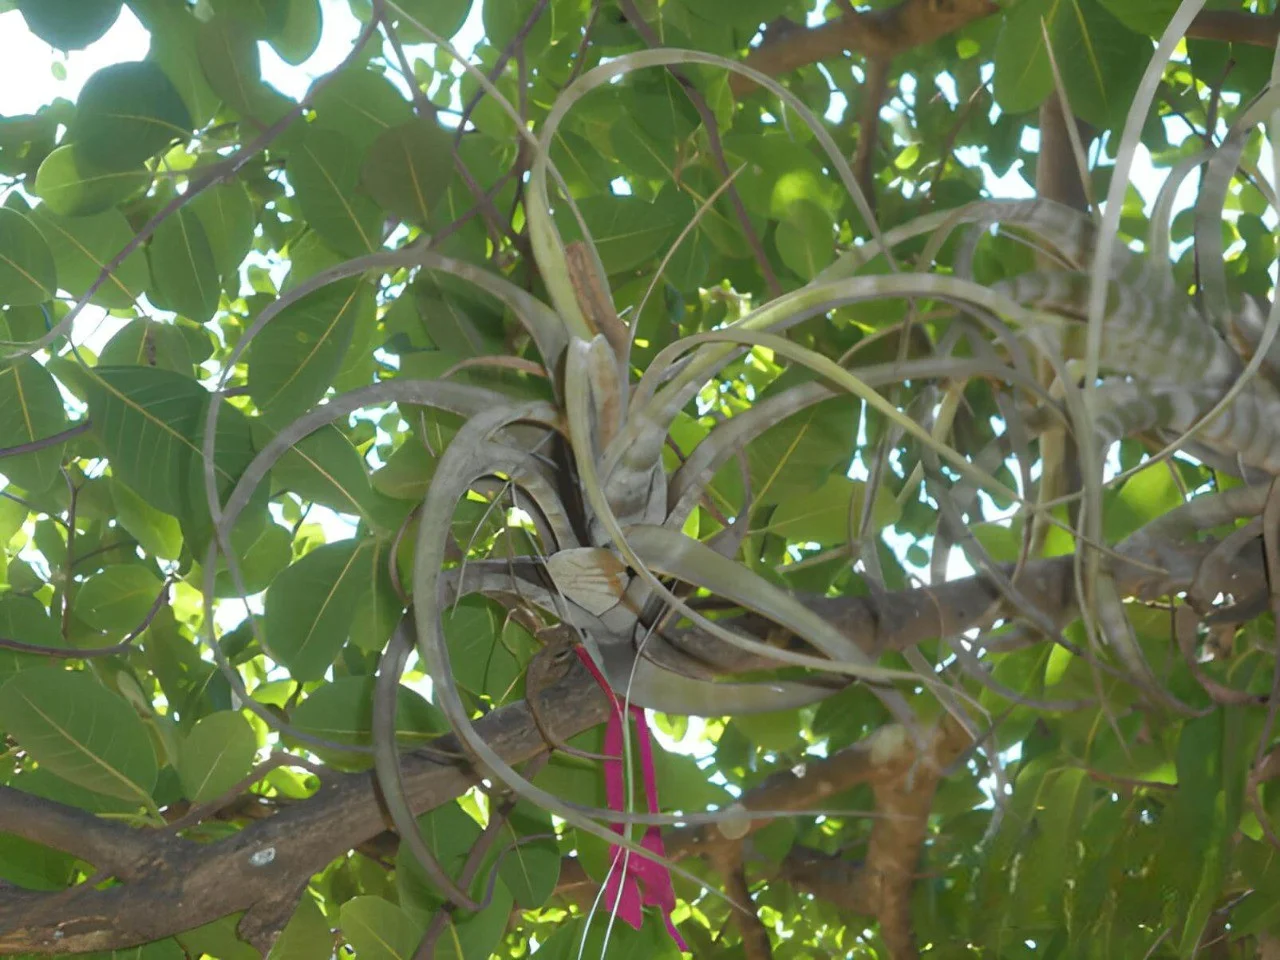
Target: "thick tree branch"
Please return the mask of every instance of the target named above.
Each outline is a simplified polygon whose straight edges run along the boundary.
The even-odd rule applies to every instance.
[[[70,953],[126,948],[179,933],[240,911],[273,922],[283,891],[291,896],[329,863],[387,829],[372,772],[335,777],[313,796],[214,844],[181,843],[168,833],[110,832],[148,860],[147,869],[136,881],[100,890],[85,886],[50,893],[17,892],[0,899],[0,955],[31,952]],[[608,703],[584,669],[576,668],[549,690],[539,709],[568,735],[593,727],[607,719]],[[413,811],[420,814],[457,798],[478,780],[472,770],[412,753],[404,757],[404,785]],[[509,763],[521,762],[544,752],[545,744],[524,702],[497,710],[479,723],[480,732]],[[22,834],[50,843],[59,830],[48,827],[27,827]],[[438,745],[446,750],[461,750],[451,737]],[[89,855],[82,845],[76,855]],[[72,822],[64,817],[62,831]]]
[[[872,59],[888,60],[900,53],[933,41],[969,23],[997,12],[1000,8],[990,0],[904,0],[892,8],[871,12],[847,14],[813,28],[788,31],[776,40],[763,43],[745,59],[746,65],[770,76],[777,76],[816,62],[836,58],[847,52],[861,54]],[[735,94],[752,88],[752,81],[735,76],[731,82]]]
[[[215,844],[190,844],[168,831],[149,833],[103,823],[91,816],[0,791],[0,821],[5,830],[78,855],[130,881],[101,891],[87,885],[55,892],[7,892],[0,904],[0,954],[32,952],[66,953],[126,948],[166,937],[244,910],[256,940],[278,920],[282,891],[295,891],[332,861],[388,830],[372,773],[336,776],[308,800],[297,802]],[[994,584],[980,576],[890,595],[878,602],[868,597],[809,597],[804,600],[871,653],[896,650],[963,630],[983,618],[1001,595]],[[779,775],[749,795],[748,809],[805,809],[858,783],[872,781],[883,809],[927,810],[927,763],[917,764],[911,790],[892,780],[903,761],[888,730],[798,772]],[[1124,595],[1149,599],[1191,586],[1212,543],[1172,543],[1139,532],[1121,548],[1131,562],[1115,562],[1117,585]],[[608,704],[586,672],[577,666],[540,698],[540,713],[567,737],[605,721]],[[455,799],[477,781],[472,770],[415,753],[404,757],[404,782],[412,809],[419,814]],[[1017,585],[1028,598],[1059,623],[1075,615],[1071,556],[1028,562]],[[479,723],[481,733],[510,763],[520,762],[543,753],[546,745],[526,704],[520,703],[496,711]],[[1219,576],[1232,582],[1196,584],[1203,591],[1228,593],[1239,599],[1266,588],[1259,545],[1242,550]],[[675,857],[706,854],[728,842],[717,826],[673,831],[668,850]],[[885,925],[905,908],[903,898],[888,896],[880,885],[875,913]],[[919,841],[905,834],[886,842],[885,853],[907,850],[914,864]],[[746,616],[737,625],[767,638],[772,626]],[[884,878],[893,873],[877,853],[875,871]],[[447,737],[438,747],[456,752],[460,747]],[[1158,573],[1139,563],[1165,568]]]
[[[873,656],[899,651],[942,637],[955,636],[993,616],[1015,616],[994,581],[980,574],[932,586],[874,596],[801,597],[807,607],[821,615]],[[1151,600],[1187,589],[1195,580],[1203,561],[1215,547],[1213,542],[1155,543],[1138,533],[1117,551],[1132,562],[1115,561],[1116,585],[1122,596]],[[1028,561],[1014,583],[1025,599],[1051,620],[1064,626],[1077,615],[1072,555]],[[669,638],[676,646],[728,673],[740,673],[777,666],[695,630],[674,631]],[[1236,557],[1230,573],[1234,580],[1221,591],[1238,596],[1259,596],[1266,590],[1260,544],[1254,543]],[[783,641],[769,623],[752,613],[724,621],[733,628]],[[1012,563],[1001,568],[1010,577],[1015,569]]]
[[[146,867],[145,862],[154,851],[155,845],[146,834],[113,821],[101,819],[88,812],[2,785],[0,785],[0,830],[72,855],[90,863],[99,870],[120,877],[138,876]]]
[[[840,17],[809,29],[792,29],[766,41],[748,55],[746,65],[774,77],[849,53],[884,59],[934,41],[966,25],[998,13],[1001,8],[989,0],[903,0],[895,6],[879,11],[846,13]],[[1273,48],[1280,33],[1280,16],[1253,14],[1241,11],[1203,11],[1187,31],[1188,38],[1238,43]],[[753,88],[751,80],[735,76],[730,85],[738,95]]]

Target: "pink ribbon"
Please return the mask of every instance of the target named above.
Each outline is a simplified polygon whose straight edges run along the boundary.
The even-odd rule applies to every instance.
[[[611,868],[605,884],[605,904],[633,929],[640,930],[644,905],[658,906],[668,933],[682,952],[690,951],[670,918],[676,902],[670,871],[659,863],[642,856],[630,854],[618,845],[610,845]],[[623,735],[623,709],[607,680],[583,647],[577,646],[575,652],[609,698],[613,707],[607,723],[604,739],[604,754],[613,758],[604,762],[606,797],[610,810],[624,810],[625,791],[622,761]],[[647,810],[652,813],[659,812],[657,787],[650,732],[643,709],[632,704],[628,711],[636,724]],[[656,855],[666,857],[659,827],[652,825],[647,827],[641,840],[641,846]],[[615,822],[609,828],[621,836],[624,826]]]

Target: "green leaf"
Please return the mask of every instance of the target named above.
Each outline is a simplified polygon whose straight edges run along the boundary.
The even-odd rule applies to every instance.
[[[477,957],[492,956],[499,945],[508,925],[513,905],[513,896],[500,879],[495,885],[492,899],[480,912],[469,915],[448,913],[445,928],[434,954],[434,960],[472,960]]]
[[[234,181],[221,184],[203,192],[192,201],[189,208],[198,218],[204,229],[218,274],[231,292],[239,292],[238,270],[253,245],[256,212],[248,193],[240,183]]]
[[[549,836],[535,841],[522,840],[503,857],[498,867],[501,879],[521,909],[530,910],[543,906],[553,895],[560,875],[562,857],[557,841]],[[524,803],[518,805],[508,818],[507,839],[512,840],[532,835],[553,834],[551,816]]]
[[[15,673],[0,689],[0,727],[7,731],[37,763],[59,776],[81,787],[140,805],[149,805],[159,769],[146,725],[124,698],[106,688],[88,673],[48,666]]]
[[[373,252],[380,247],[383,214],[372,201],[356,192],[360,179],[361,157],[343,134],[326,128],[306,131],[290,150],[287,161],[288,178],[295,190],[303,216],[322,238],[337,251],[348,256],[357,256]]]
[[[857,425],[856,407],[848,400],[837,398],[807,408],[765,431],[746,447],[755,505],[781,502],[789,498],[807,496],[819,488],[835,468],[844,471],[851,460]]]
[[[0,596],[0,637],[54,649],[66,649],[67,645],[43,604],[31,597],[10,593]],[[48,660],[38,654],[30,654],[7,650],[0,650],[0,684],[18,671],[48,665]]]
[[[694,210],[687,197],[671,194],[672,200],[661,205],[649,203],[638,197],[618,196],[588,197],[579,202],[579,208],[591,234],[606,272],[611,275],[634,269],[657,255],[677,234]]]
[[[308,435],[288,450],[273,467],[273,478],[280,488],[289,490],[300,497],[326,506],[340,513],[368,517],[373,491],[363,459],[344,433],[334,425],[329,424]],[[258,446],[265,446],[269,438],[268,431],[261,430]]]
[[[64,216],[85,216],[107,210],[121,201],[146,188],[151,179],[150,173],[142,165],[126,170],[106,170],[96,167],[77,145],[66,145],[53,150],[41,163],[34,184],[35,193],[50,206],[53,211]]]
[[[408,15],[400,20],[405,30],[412,34],[421,34],[414,26],[421,26],[445,39],[451,39],[463,26],[472,7],[472,0],[406,0],[399,5]]]
[[[322,545],[291,565],[273,581],[266,594],[264,620],[268,644],[274,657],[287,667],[294,679],[302,681],[320,679],[348,638],[356,601],[369,586],[369,563],[372,552],[372,541],[341,541]]]
[[[90,216],[62,217],[52,212],[51,205],[41,205],[32,212],[32,219],[47,243],[56,264],[59,286],[77,299],[83,295],[112,261],[134,238],[135,234],[125,217],[118,210],[109,210]],[[139,248],[130,253],[107,277],[90,298],[89,302],[111,309],[132,307],[139,297],[146,293],[152,281],[144,252]]]
[[[426,928],[415,921],[399,906],[381,897],[373,896],[356,896],[341,905],[339,921],[344,938],[362,960],[411,960]]]
[[[108,633],[128,633],[141,626],[161,591],[162,583],[148,568],[131,563],[113,565],[91,576],[76,590],[74,609],[77,616],[94,629]]]
[[[49,438],[66,429],[68,424],[61,395],[53,378],[44,367],[31,357],[25,357],[0,370],[0,446],[9,447]],[[64,444],[56,444],[40,450],[0,460],[0,472],[30,492],[43,491],[58,479]]]
[[[512,654],[522,648],[530,653],[534,643],[523,630],[512,623],[503,624],[506,619],[498,605],[491,600],[474,595],[463,598],[445,612],[442,618],[455,680],[461,689],[499,699],[510,690],[521,675],[520,661]]]
[[[221,559],[215,578],[215,595],[219,597],[232,597],[251,596],[266,589],[277,575],[288,566],[292,558],[293,535],[290,531],[276,523],[267,522],[262,524],[238,523],[231,536],[233,551],[237,560],[238,580],[232,577],[225,558]]]
[[[105,366],[127,365],[157,367],[190,378],[193,368],[193,359],[189,351],[188,339],[177,325],[159,321],[139,319],[129,322],[106,344],[99,358],[99,364]]]
[[[648,916],[639,932],[622,923],[609,924],[597,922],[586,924],[580,917],[561,924],[539,950],[539,954],[545,954],[545,960],[572,960],[607,957],[611,960],[679,960],[681,954],[659,920]]]
[[[196,47],[199,63],[210,88],[221,98],[224,103],[242,117],[255,117],[264,103],[260,61],[257,40],[243,22],[219,16],[200,25],[196,38]]]
[[[177,559],[181,553],[182,533],[178,519],[172,515],[158,510],[126,485],[112,478],[110,483],[118,524],[136,540],[147,553],[162,559]]]
[[[184,534],[197,557],[209,533],[209,519],[203,467],[202,444],[208,392],[192,378],[149,366],[99,366],[90,371],[88,402],[94,431],[109,456],[113,475],[158,509],[177,516],[184,524]],[[247,418],[231,405],[223,405],[218,416],[214,477],[223,498],[254,455]],[[264,483],[254,493],[263,503],[268,492]]]
[[[1113,495],[1107,496],[1104,507],[1104,534],[1108,542],[1118,542],[1157,517],[1182,503],[1183,498],[1168,462],[1159,462],[1146,467],[1135,474]]]
[[[256,336],[248,351],[248,387],[255,405],[275,423],[287,423],[306,411],[323,396],[340,369],[354,330],[362,315],[373,313],[376,307],[371,287],[358,278],[328,285],[309,294],[285,308]]]
[[[372,717],[375,689],[375,679],[365,676],[347,676],[317,686],[294,710],[291,719],[294,726],[301,731],[353,746],[369,746],[372,742]],[[397,688],[396,730],[398,743],[407,749],[423,746],[447,731],[447,723],[440,712],[414,691],[402,685]],[[327,761],[336,763],[344,769],[366,769],[373,763],[368,755],[338,754],[330,750],[323,750]]]
[[[237,711],[220,711],[200,718],[182,743],[177,766],[177,771],[187,798],[195,803],[204,803],[216,799],[248,775],[252,767],[257,748],[257,740],[252,725]]]
[[[282,59],[292,65],[299,65],[309,58],[318,46],[322,30],[322,14],[320,0],[286,0],[285,16],[280,26],[268,34],[267,39]]]
[[[106,34],[118,19],[123,0],[18,0],[18,7],[32,33],[60,51],[83,49]]]
[[[35,305],[52,299],[58,285],[55,260],[46,241],[29,216],[7,207],[0,207],[0,301],[12,306]]]
[[[165,305],[197,323],[204,323],[212,318],[217,309],[221,292],[217,267],[204,227],[194,211],[183,207],[162,222],[155,232],[148,247],[153,277],[156,281],[157,290]]]
[[[112,64],[97,71],[86,83],[78,100],[76,116],[67,133],[67,142],[76,144],[85,159],[100,170],[128,171],[165,149],[172,141],[188,139],[192,129],[192,121],[184,101],[164,70],[154,62],[143,61]]]
[[[455,802],[449,802],[417,818],[422,837],[444,872],[456,879],[466,859],[481,834],[480,826]],[[413,918],[420,920],[425,924],[442,902],[440,893],[428,878],[412,852],[406,845],[402,845],[396,855],[396,886],[401,904]]]
[[[160,66],[179,92],[191,116],[193,125],[197,129],[204,127],[214,116],[220,104],[220,99],[209,84],[201,68],[197,45],[197,37],[201,24],[186,6],[177,6],[166,3],[148,3],[145,18],[151,34],[151,47],[147,57]],[[137,14],[139,4],[135,3],[132,7]]]
[[[377,137],[365,157],[362,169],[362,182],[374,200],[393,213],[421,224],[426,224],[448,186],[454,167],[450,135],[436,124],[422,121],[415,121],[386,130]]]
[[[336,75],[317,92],[312,104],[316,112],[315,127],[332,131],[347,138],[360,159],[381,133],[412,121],[413,115],[409,103],[400,92],[383,74],[361,66],[353,66]]]
[[[1043,19],[1072,110],[1083,119],[1101,128],[1123,120],[1152,49],[1150,41],[1125,27],[1096,0],[1027,0],[1013,8],[1004,20],[995,53],[995,98],[1003,111],[1021,113],[1037,107],[1053,90],[1053,80],[1041,25]]]
[[[780,258],[791,270],[804,280],[810,280],[834,260],[834,226],[830,214],[822,207],[811,201],[803,199],[790,206],[784,219],[779,223],[775,235],[775,242]]]
[[[1152,37],[1160,37],[1180,5],[1179,0],[1101,0],[1102,6],[1130,30]]]

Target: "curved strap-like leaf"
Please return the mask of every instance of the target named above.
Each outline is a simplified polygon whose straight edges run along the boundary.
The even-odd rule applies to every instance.
[[[458,500],[477,478],[498,472],[519,472],[519,463],[512,460],[514,452],[487,442],[487,438],[520,415],[534,416],[533,404],[479,415],[463,426],[443,455],[424,501],[417,537],[413,581],[414,608],[418,651],[433,681],[436,701],[465,748],[474,756],[479,764],[518,795],[601,839],[658,862],[705,889],[707,884],[685,869],[656,857],[636,842],[619,835],[589,818],[596,815],[619,823],[663,825],[684,822],[717,822],[726,818],[725,813],[649,814],[603,810],[567,802],[526,780],[487,744],[476,729],[454,680],[448,647],[444,637],[438,591],[444,559],[444,537]]]
[[[674,529],[682,528],[698,499],[720,469],[733,454],[761,432],[810,406],[836,395],[838,389],[826,381],[818,380],[799,385],[779,394],[768,397],[714,426],[671,477],[668,496],[668,518],[664,525]],[[986,358],[972,359],[939,356],[899,363],[889,363],[857,368],[856,376],[870,388],[907,380],[987,378],[1005,380],[1051,402],[1047,392],[1039,383],[1022,375],[1004,363]],[[703,335],[693,335],[690,339],[695,340]]]
[[[546,180],[550,159],[550,146],[565,115],[587,93],[632,70],[694,63],[720,68],[747,77],[776,95],[806,126],[826,153],[874,238],[881,238],[881,233],[871,207],[841,149],[821,122],[798,97],[771,78],[739,62],[711,54],[685,50],[653,49],[628,53],[585,72],[560,92],[541,127],[538,148],[534,153],[526,202],[531,242],[553,303],[574,335],[588,340],[594,332],[582,317],[577,297],[569,278],[562,240],[552,218]],[[589,249],[595,254],[587,226],[578,215],[578,222]],[[603,290],[608,290],[598,258],[593,256],[593,262],[601,279]],[[897,269],[890,252],[890,266]]]
[[[964,308],[975,307],[1029,328],[1036,319],[1029,311],[999,293],[972,282],[941,275],[900,274],[889,276],[857,277],[819,286],[811,285],[778,298],[724,329],[697,336],[710,341],[693,355],[693,359],[667,385],[655,390],[658,377],[647,372],[634,392],[627,426],[601,459],[601,474],[606,477],[624,460],[630,470],[655,461],[676,414],[688,404],[719,365],[744,349],[740,344],[765,343],[768,336],[760,331],[782,329],[810,316],[853,303],[876,299],[925,297],[952,302]],[[816,355],[776,336],[767,343],[779,343],[785,356],[815,368]],[[650,372],[662,369],[687,350],[686,338],[662,350],[650,365]],[[857,379],[826,357],[822,368],[839,371],[832,378],[849,388]],[[880,410],[892,419],[900,419],[900,413]]]
[[[411,627],[411,614],[406,614],[400,621],[381,657],[375,687],[372,728],[375,771],[383,801],[402,842],[408,845],[414,857],[423,868],[428,877],[451,902],[467,910],[475,912],[483,908],[483,904],[475,900],[443,869],[425,841],[413,812],[408,803],[403,781],[395,729],[398,700],[399,679],[402,675],[413,647]]]
[[[795,709],[818,702],[840,691],[839,687],[821,686],[790,681],[770,681],[755,683],[716,682],[689,677],[660,666],[642,656],[635,657],[632,651],[613,646],[602,646],[604,671],[610,683],[629,703],[675,716],[715,717],[763,713]]]
[[[1272,111],[1280,108],[1280,89],[1268,85],[1237,117],[1226,139],[1209,161],[1201,183],[1195,207],[1195,233],[1200,286],[1205,310],[1212,319],[1221,322],[1230,312],[1221,225],[1228,190],[1254,128],[1270,119]]]

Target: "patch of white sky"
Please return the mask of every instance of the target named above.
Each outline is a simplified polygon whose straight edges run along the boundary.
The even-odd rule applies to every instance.
[[[113,63],[145,58],[150,36],[126,6],[110,32],[86,49],[62,55],[28,33],[17,11],[0,14],[0,116],[31,113],[59,96],[74,101],[86,80],[98,69]],[[300,99],[316,78],[335,68],[347,54],[361,26],[344,0],[322,0],[323,32],[315,53],[299,67],[284,63],[267,43],[260,44],[263,79],[288,96]],[[999,176],[983,162],[979,148],[964,145],[955,151],[958,162],[981,170],[986,190],[993,197],[1014,198],[1034,196],[1033,186],[1024,178],[1020,160]],[[98,308],[83,310],[72,333],[76,343],[96,353],[129,319],[109,316]],[[1149,213],[1165,175],[1153,165],[1149,152],[1140,146],[1130,177]],[[332,540],[353,536],[354,521],[323,508],[312,508],[307,521],[319,523]],[[928,569],[907,562],[906,551],[915,542],[927,550],[931,545],[891,528],[884,531],[885,540],[921,582],[928,582]],[[464,26],[451,41],[462,53],[469,54],[483,36],[480,1],[475,3]],[[902,77],[897,97],[885,105],[881,116],[891,122],[896,112],[912,105],[919,90],[917,79],[909,75]],[[266,268],[278,285],[289,267],[286,260],[254,254],[248,263]],[[848,108],[847,98],[833,85],[826,119],[839,123]],[[710,748],[702,739],[703,724],[693,717],[681,748],[703,743],[694,753],[704,753]],[[933,79],[939,92],[954,106],[958,103],[955,81],[945,72]],[[946,568],[948,579],[973,572],[959,551],[952,551]],[[219,625],[225,630],[243,618],[244,608],[225,604],[220,608]],[[1193,132],[1179,118],[1165,120],[1169,140],[1176,144]],[[1186,207],[1194,196],[1197,179],[1191,176],[1179,190],[1176,208]],[[408,55],[434,62],[434,45],[426,44],[407,48]],[[1030,152],[1038,149],[1038,132],[1027,130],[1021,146]],[[861,457],[853,464],[849,475],[865,479],[868,470]],[[998,514],[989,499],[984,502],[986,516],[1009,518],[1015,508]],[[612,184],[615,194],[630,193],[625,179]],[[1269,152],[1265,146],[1259,168],[1271,170]],[[388,77],[408,95],[404,81],[393,71]],[[865,423],[859,426],[859,448],[866,449]],[[457,114],[442,113],[442,122],[457,124]],[[249,609],[261,612],[261,597],[250,600]],[[904,149],[909,143],[895,130],[895,143]],[[657,735],[669,748],[677,745],[661,731]],[[810,23],[821,22],[819,13],[810,13]],[[1276,226],[1272,210],[1267,225]],[[890,463],[901,474],[901,464]],[[990,80],[990,66],[983,78]],[[1119,468],[1112,457],[1111,469]]]

